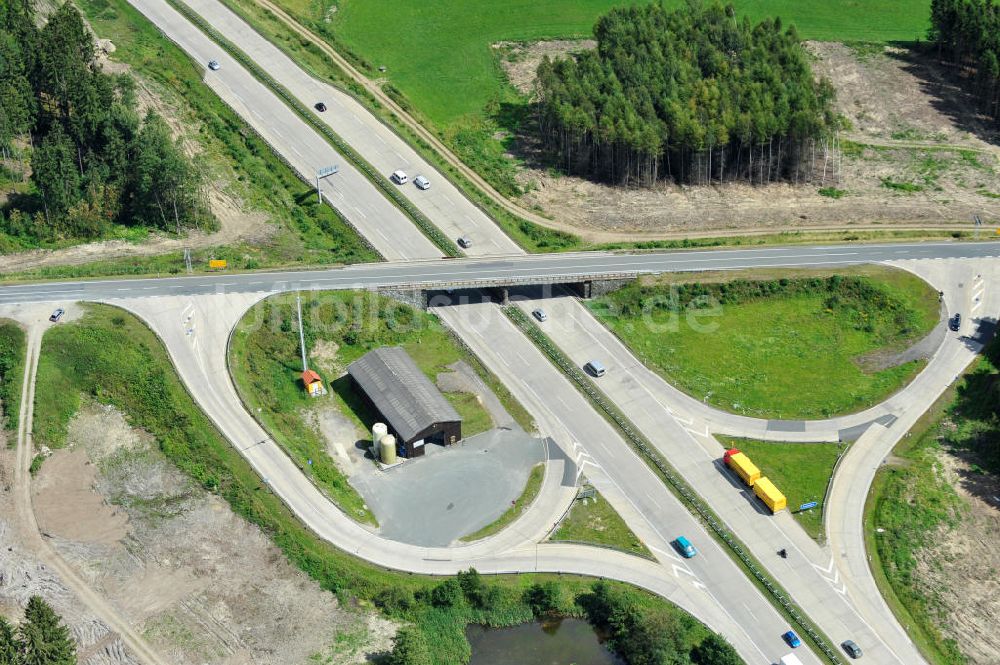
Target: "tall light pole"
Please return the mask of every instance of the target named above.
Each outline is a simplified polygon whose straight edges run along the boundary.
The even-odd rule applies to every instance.
[[[304,372],[308,371],[307,356],[304,338],[304,333],[302,321],[301,301],[301,297],[297,295],[297,306],[301,353],[302,361],[302,371]]]

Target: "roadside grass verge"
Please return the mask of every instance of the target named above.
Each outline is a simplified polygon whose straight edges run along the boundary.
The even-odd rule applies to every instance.
[[[880,468],[875,478],[865,506],[864,518],[866,549],[871,558],[871,570],[883,596],[899,621],[908,628],[908,635],[933,665],[963,665],[968,662],[955,640],[942,635],[943,610],[931,591],[921,588],[915,572],[920,565],[942,566],[948,562],[927,557],[927,549],[940,544],[941,532],[960,529],[968,506],[942,474],[941,456],[957,451],[965,454],[970,452],[995,472],[997,431],[997,405],[995,388],[1000,370],[1000,341],[994,339],[980,358],[969,367],[963,377],[946,390],[897,445],[888,463]]]
[[[335,291],[306,294],[302,299],[303,324],[307,350],[330,349],[319,358],[315,356],[310,366],[317,370],[330,390],[326,397],[311,398],[306,395],[300,380],[301,366],[295,294],[273,296],[253,306],[238,324],[231,339],[229,365],[238,392],[252,414],[312,480],[353,518],[373,524],[375,519],[329,455],[325,439],[309,422],[306,413],[333,407],[350,419],[361,432],[368,432],[376,418],[354,388],[345,372],[348,365],[372,349],[387,346],[401,346],[433,383],[439,374],[450,372],[449,365],[465,359],[496,392],[499,399],[524,428],[531,430],[527,413],[492,375],[483,373],[482,367],[432,315],[371,292]],[[470,393],[443,393],[463,418],[463,435],[468,436],[493,427],[487,410]]]
[[[577,499],[555,532],[549,539],[553,541],[565,541],[596,545],[620,550],[625,552],[652,559],[652,555],[646,546],[634,533],[604,497],[595,491],[592,497]]]
[[[788,509],[805,531],[814,539],[822,543],[826,541],[823,520],[823,508],[830,478],[837,461],[847,449],[846,445],[835,443],[779,443],[717,435],[717,439],[727,448],[737,448],[746,454],[776,486],[786,496]],[[802,512],[796,512],[799,506],[812,501],[819,503],[815,508]]]
[[[376,261],[378,257],[332,207],[317,203],[314,191],[202,81],[203,69],[160,33],[153,24],[124,0],[80,0],[79,7],[100,37],[112,39],[117,48],[112,58],[128,65],[167,104],[176,109],[177,119],[190,129],[185,137],[197,142],[203,151],[198,157],[210,180],[223,182],[226,190],[252,209],[265,212],[278,227],[274,235],[264,241],[194,251],[197,269],[206,270],[208,257],[229,259],[231,267],[249,269],[286,265],[354,263]],[[117,274],[178,273],[184,269],[183,254],[176,252],[160,257],[143,257],[101,262],[97,268],[68,267],[31,271],[40,276],[75,276]]]
[[[722,282],[678,281],[678,277],[644,278],[606,296],[586,303],[589,309],[631,348],[647,366],[692,396],[726,410],[750,416],[777,418],[816,418],[854,411],[876,404],[909,382],[926,364],[916,360],[892,365],[894,354],[929,332],[937,322],[938,295],[925,282],[907,272],[882,269],[857,276],[847,269],[822,277],[800,273],[792,277],[732,279]]]
[[[2,427],[10,432],[16,432],[19,424],[21,394],[26,358],[26,333],[18,323],[10,320],[0,320],[0,408],[2,408]],[[16,445],[16,440],[12,438],[8,445]]]
[[[155,438],[161,451],[182,471],[201,486],[225,499],[236,514],[259,527],[292,563],[311,576],[324,589],[334,593],[343,605],[374,609],[397,621],[413,624],[434,647],[433,665],[458,665],[468,662],[470,648],[463,633],[466,625],[473,622],[498,627],[533,620],[538,603],[529,602],[540,597],[553,600],[548,605],[552,614],[583,617],[597,593],[594,579],[568,575],[521,574],[485,577],[466,573],[457,579],[405,574],[371,565],[317,538],[285,506],[195,405],[174,371],[161,341],[134,316],[109,305],[87,305],[84,318],[49,329],[44,338],[39,362],[35,431],[65,437],[65,426],[74,411],[62,408],[54,418],[48,410],[73,395],[84,395],[119,408],[131,425],[147,431]],[[619,596],[616,606],[629,607],[645,622],[667,621],[675,627],[685,648],[701,643],[711,633],[707,628],[669,602],[621,583],[603,582],[612,596]]]
[[[470,534],[463,536],[458,540],[468,542],[482,539],[499,532],[517,519],[537,497],[543,482],[545,470],[544,464],[536,464],[531,470],[524,489],[521,494],[514,502],[497,520]]]

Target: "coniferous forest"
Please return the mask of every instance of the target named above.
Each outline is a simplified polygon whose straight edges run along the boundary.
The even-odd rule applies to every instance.
[[[1000,5],[991,0],[932,0],[930,38],[937,43],[940,56],[960,68],[961,74],[969,76],[973,92],[979,103],[979,110],[991,118],[996,125],[1000,126]]]
[[[32,0],[5,0],[0,3],[0,166],[5,180],[16,183],[30,175],[30,186],[14,192],[0,210],[0,230],[9,237],[29,242],[101,237],[114,224],[178,231],[195,226],[211,225],[198,171],[173,138],[164,119],[150,111],[141,120],[136,110],[135,86],[130,76],[106,74],[95,60],[95,40],[72,3],[63,3],[39,29]]]
[[[815,78],[794,27],[784,28],[779,18],[755,24],[737,17],[733,6],[693,1],[673,12],[658,4],[616,9],[600,18],[593,31],[599,46],[572,59],[544,60],[539,67],[537,85],[541,139],[565,170],[624,185],[648,185],[664,178],[691,185],[737,180],[757,185],[775,181],[831,181],[836,175],[836,117],[832,107],[834,92],[829,82]]]

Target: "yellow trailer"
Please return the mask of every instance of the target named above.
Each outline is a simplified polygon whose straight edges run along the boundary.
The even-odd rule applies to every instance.
[[[787,503],[786,498],[774,485],[767,477],[761,477],[753,484],[754,492],[770,509],[772,513],[776,513],[786,508]]]
[[[724,458],[724,462],[732,469],[736,472],[747,485],[752,487],[757,480],[761,477],[761,471],[751,461],[745,454],[734,448],[726,451]]]

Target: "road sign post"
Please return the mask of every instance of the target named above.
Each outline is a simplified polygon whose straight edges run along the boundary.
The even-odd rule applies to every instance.
[[[332,165],[318,170],[316,174],[316,189],[319,203],[322,203],[321,179],[337,173],[339,172],[339,165]]]

